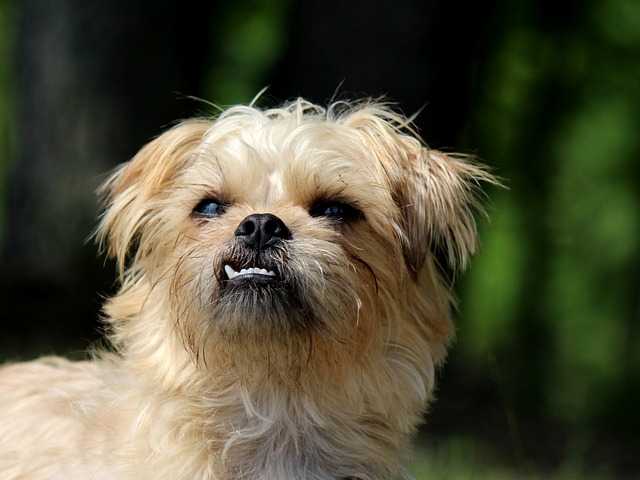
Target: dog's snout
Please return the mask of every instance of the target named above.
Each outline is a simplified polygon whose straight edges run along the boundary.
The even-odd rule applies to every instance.
[[[280,218],[272,214],[253,214],[248,216],[240,223],[235,232],[235,236],[247,246],[259,250],[266,248],[275,244],[282,240],[286,240],[291,238],[291,232]]]

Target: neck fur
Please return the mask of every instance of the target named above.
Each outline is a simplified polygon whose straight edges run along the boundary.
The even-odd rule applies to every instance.
[[[175,322],[161,321],[162,306],[131,316],[115,311],[118,305],[128,305],[122,298],[106,307],[113,330],[112,340],[120,352],[120,364],[139,384],[141,404],[152,413],[153,422],[139,432],[147,436],[149,429],[163,429],[163,443],[154,454],[157,458],[182,462],[188,478],[207,478],[219,480],[286,480],[382,479],[399,478],[403,453],[408,451],[408,442],[420,420],[433,386],[433,348],[414,340],[424,336],[422,332],[408,330],[401,333],[407,338],[369,347],[368,354],[349,359],[348,348],[341,358],[335,358],[345,345],[315,344],[312,351],[289,351],[299,359],[297,363],[277,362],[268,349],[214,348],[206,359],[196,359],[174,332]],[[157,321],[136,321],[136,315],[155,316]],[[130,412],[138,419],[141,412]]]

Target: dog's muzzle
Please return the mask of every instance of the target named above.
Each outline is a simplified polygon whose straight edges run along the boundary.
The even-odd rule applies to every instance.
[[[299,276],[306,274],[300,267],[301,261],[295,259],[294,239],[290,230],[280,218],[271,214],[253,214],[244,218],[237,227],[234,237],[228,244],[228,248],[216,263],[219,287],[214,298],[214,303],[221,313],[220,318],[230,315],[238,320],[240,326],[252,328],[256,325],[269,326],[275,328],[298,329],[306,331],[317,322],[312,309],[308,302],[310,297],[302,288],[306,279]]]
[[[240,223],[235,232],[236,244],[233,256],[223,264],[223,278],[228,285],[239,286],[248,283],[261,285],[277,283],[282,279],[274,260],[274,251],[285,240],[291,239],[291,232],[282,220],[273,214],[262,213],[249,215]]]

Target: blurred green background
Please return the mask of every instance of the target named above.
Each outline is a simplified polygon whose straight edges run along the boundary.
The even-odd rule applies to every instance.
[[[477,154],[503,178],[509,189],[488,191],[490,220],[481,224],[481,252],[458,283],[457,341],[440,376],[438,397],[419,436],[413,469],[418,479],[595,478],[640,478],[640,2],[632,0],[570,1],[560,2],[525,0],[466,3],[408,0],[389,2],[286,1],[170,2],[0,0],[0,241],[1,359],[24,359],[50,352],[78,356],[98,334],[97,314],[102,296],[113,292],[112,266],[96,258],[95,247],[84,242],[94,226],[97,207],[92,192],[110,168],[130,157],[145,142],[177,118],[211,112],[205,104],[188,99],[192,95],[223,105],[249,101],[263,86],[271,86],[259,103],[268,106],[300,95],[325,104],[331,97],[346,98],[386,94],[409,114],[425,106],[416,124],[430,146]]]

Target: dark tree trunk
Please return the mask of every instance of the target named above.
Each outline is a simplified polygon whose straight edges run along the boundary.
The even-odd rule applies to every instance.
[[[97,206],[94,191],[111,168],[130,157],[165,125],[191,113],[194,104],[178,98],[179,94],[200,95],[211,37],[212,2],[186,9],[180,2],[156,1],[92,0],[81,2],[65,0],[53,2],[32,0],[21,3],[17,45],[18,126],[17,157],[10,172],[8,218],[0,278],[6,314],[13,316],[12,323],[35,323],[39,331],[63,338],[66,329],[76,330],[78,324],[87,326],[79,330],[90,336],[99,301],[95,291],[106,285],[93,245],[84,242],[96,224]],[[19,332],[28,336],[25,326],[18,326]],[[48,336],[41,341],[45,347],[51,343]],[[19,348],[20,342],[13,339],[12,346]]]
[[[392,2],[310,0],[301,3],[292,13],[288,48],[281,63],[274,70],[270,94],[281,99],[302,96],[321,103],[326,103],[340,83],[344,81],[339,98],[386,95],[391,100],[397,102],[406,114],[411,114],[426,106],[417,123],[427,141],[434,146],[454,147],[463,127],[469,107],[473,75],[483,43],[491,6],[481,2],[462,3],[431,0],[399,0]]]

